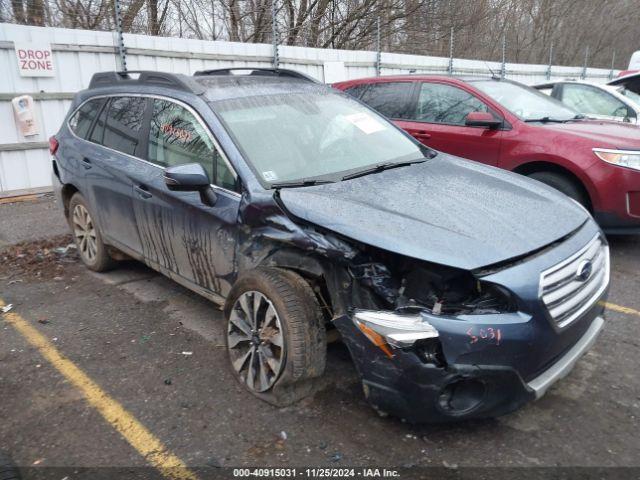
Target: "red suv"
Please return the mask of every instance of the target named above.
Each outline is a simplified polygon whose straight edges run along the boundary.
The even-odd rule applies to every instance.
[[[338,83],[333,86],[345,91],[388,117],[422,143],[437,150],[523,174],[554,187],[585,206],[608,233],[640,233],[640,127],[601,120],[589,120],[563,104],[529,87],[512,81],[481,77],[457,77],[412,75],[369,78]]]

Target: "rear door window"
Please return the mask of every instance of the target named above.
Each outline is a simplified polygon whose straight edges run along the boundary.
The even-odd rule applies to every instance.
[[[105,100],[104,98],[90,100],[83,104],[74,114],[69,121],[69,126],[74,133],[76,135],[81,138],[86,139],[90,129]]]
[[[465,125],[465,120],[467,115],[472,112],[489,112],[488,106],[473,95],[459,88],[449,85],[434,83],[422,83],[421,86],[414,118],[415,121],[431,123],[441,123],[451,125]]]
[[[409,106],[414,86],[414,82],[386,82],[382,83],[371,83],[361,94],[360,100],[387,117],[393,119],[405,119],[409,117]]]
[[[216,147],[211,137],[205,128],[191,112],[182,106],[167,100],[154,99],[148,143],[148,160],[162,167],[168,167],[192,163],[200,163],[208,174],[212,184],[234,191],[236,190],[236,176]]]
[[[109,107],[109,103],[103,107],[103,108],[99,115],[91,132],[89,139],[92,142],[99,144],[103,143],[104,134],[106,123],[106,119]],[[109,98],[109,102],[111,101]]]
[[[108,106],[104,128],[104,134],[101,143],[107,147],[129,155],[135,155],[140,142],[139,137],[144,118],[145,109],[147,101],[144,97],[113,97]]]

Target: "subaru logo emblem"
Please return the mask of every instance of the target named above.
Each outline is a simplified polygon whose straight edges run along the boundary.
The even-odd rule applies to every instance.
[[[588,260],[584,260],[584,261],[580,263],[576,272],[576,276],[577,280],[584,282],[588,280],[592,274],[593,266],[592,262]]]

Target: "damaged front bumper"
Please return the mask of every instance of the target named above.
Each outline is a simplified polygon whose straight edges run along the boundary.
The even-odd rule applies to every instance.
[[[608,261],[604,275],[600,277],[603,286],[584,302],[578,316],[567,325],[552,317],[541,294],[542,274],[581,259],[586,246],[594,245],[599,230],[590,222],[569,239],[537,255],[499,270],[487,272],[477,278],[506,289],[512,294],[515,304],[513,311],[497,313],[460,314],[456,316],[436,315],[424,309],[409,314],[402,310],[392,312],[365,312],[355,309],[333,320],[350,352],[362,380],[365,394],[372,405],[379,410],[415,423],[440,422],[498,416],[515,410],[530,401],[542,396],[552,384],[568,373],[579,359],[592,345],[603,327],[604,300],[608,290]],[[540,276],[540,283],[530,281]],[[389,316],[398,315],[395,323]]]
[[[604,325],[602,317],[596,316],[578,342],[545,370],[528,381],[511,365],[448,363],[445,357],[441,363],[434,357],[422,353],[421,349],[430,350],[429,342],[447,342],[460,333],[440,325],[438,329],[440,337],[417,342],[412,347],[394,348],[392,358],[372,342],[348,315],[333,320],[351,353],[362,380],[365,395],[370,404],[379,412],[393,415],[411,423],[433,423],[499,416],[510,412],[543,395],[550,386],[569,372],[581,356],[591,347]],[[484,328],[487,324],[485,318],[482,323],[471,326],[466,322],[467,331],[477,328],[480,340],[476,341],[465,332],[468,342],[486,341],[493,342],[494,349],[487,355],[494,360],[500,345],[494,333],[487,333]],[[517,318],[515,324],[502,321],[501,334],[510,336],[517,327],[510,329],[509,325],[522,327],[522,318]],[[425,321],[433,322],[433,317],[425,315]]]

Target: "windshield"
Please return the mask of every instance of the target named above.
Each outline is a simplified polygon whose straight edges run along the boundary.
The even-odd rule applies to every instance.
[[[382,117],[345,95],[318,89],[303,93],[294,93],[237,98],[215,102],[214,107],[261,180],[270,184],[322,177],[340,179],[340,173],[354,171],[387,163],[409,161],[424,157],[423,150]]]
[[[640,105],[640,95],[634,91],[631,90],[625,87],[622,87],[618,89],[619,93],[627,97],[634,102],[639,105]]]
[[[509,82],[489,80],[481,80],[479,81],[474,81],[473,85],[499,103],[521,119],[525,121],[540,121],[544,120],[553,121],[567,121],[575,118],[578,113],[560,102],[532,88],[522,85]]]

